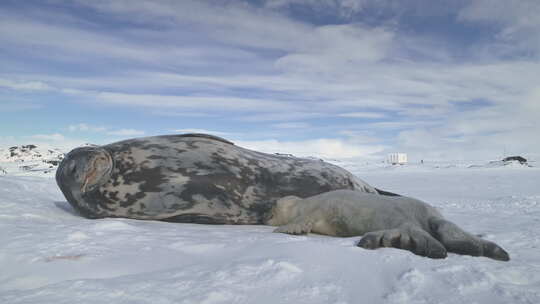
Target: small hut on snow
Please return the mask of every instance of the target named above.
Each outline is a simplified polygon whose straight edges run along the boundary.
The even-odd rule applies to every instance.
[[[395,165],[399,164],[400,165],[406,164],[408,162],[406,153],[389,153],[387,157],[387,162],[391,164]]]

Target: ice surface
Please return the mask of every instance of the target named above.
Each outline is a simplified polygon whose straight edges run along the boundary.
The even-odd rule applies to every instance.
[[[488,259],[450,254],[447,259],[435,260],[420,257],[406,251],[394,249],[365,250],[354,246],[360,237],[338,238],[315,235],[299,236],[272,233],[273,227],[259,226],[230,226],[183,224],[122,219],[87,220],[77,215],[65,200],[51,177],[0,175],[0,303],[312,303],[540,303],[540,169],[535,167],[470,168],[463,164],[403,166],[397,167],[345,164],[352,171],[370,184],[379,188],[419,198],[439,208],[445,216],[471,232],[496,242],[511,254],[511,262],[501,262]]]

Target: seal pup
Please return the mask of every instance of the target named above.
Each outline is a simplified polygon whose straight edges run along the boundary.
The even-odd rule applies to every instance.
[[[295,196],[288,196],[279,200],[273,210],[268,225],[279,226],[275,231],[290,234],[306,234],[311,232],[325,235],[347,237],[364,235],[357,245],[367,249],[374,249],[382,247],[390,247],[408,250],[418,255],[434,258],[445,258],[448,252],[474,256],[482,256],[503,261],[509,261],[509,254],[498,245],[475,236],[463,230],[453,223],[444,219],[442,215],[433,207],[419,200],[402,196],[387,196],[348,190],[336,190],[303,199]]]

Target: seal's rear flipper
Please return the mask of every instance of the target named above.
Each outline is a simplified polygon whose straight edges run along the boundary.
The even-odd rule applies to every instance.
[[[468,233],[460,228],[456,224],[441,218],[431,218],[428,222],[431,231],[435,238],[441,242],[446,248],[450,252],[467,255],[476,256],[483,256],[497,260],[504,261],[509,261],[510,258],[507,252],[495,243],[487,241]]]
[[[367,249],[375,249],[383,247],[390,247],[408,250],[418,255],[433,258],[446,258],[447,252],[442,244],[425,231],[416,227],[406,226],[398,229],[383,230],[366,233],[357,245],[357,246]]]

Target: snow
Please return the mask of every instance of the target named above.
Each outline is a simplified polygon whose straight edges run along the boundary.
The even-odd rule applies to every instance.
[[[471,232],[498,243],[511,254],[511,262],[500,262],[489,259],[451,254],[443,261],[423,258],[402,250],[392,249],[366,250],[354,246],[361,237],[339,238],[316,235],[296,236],[272,233],[273,227],[261,226],[230,226],[185,224],[119,219],[88,220],[78,216],[65,200],[50,175],[34,176],[0,175],[0,303],[425,303],[540,303],[540,168],[514,165],[495,167],[489,165],[472,167],[468,164],[434,164],[395,166],[376,164],[342,164],[363,179],[378,188],[419,198],[439,208],[445,216]]]

